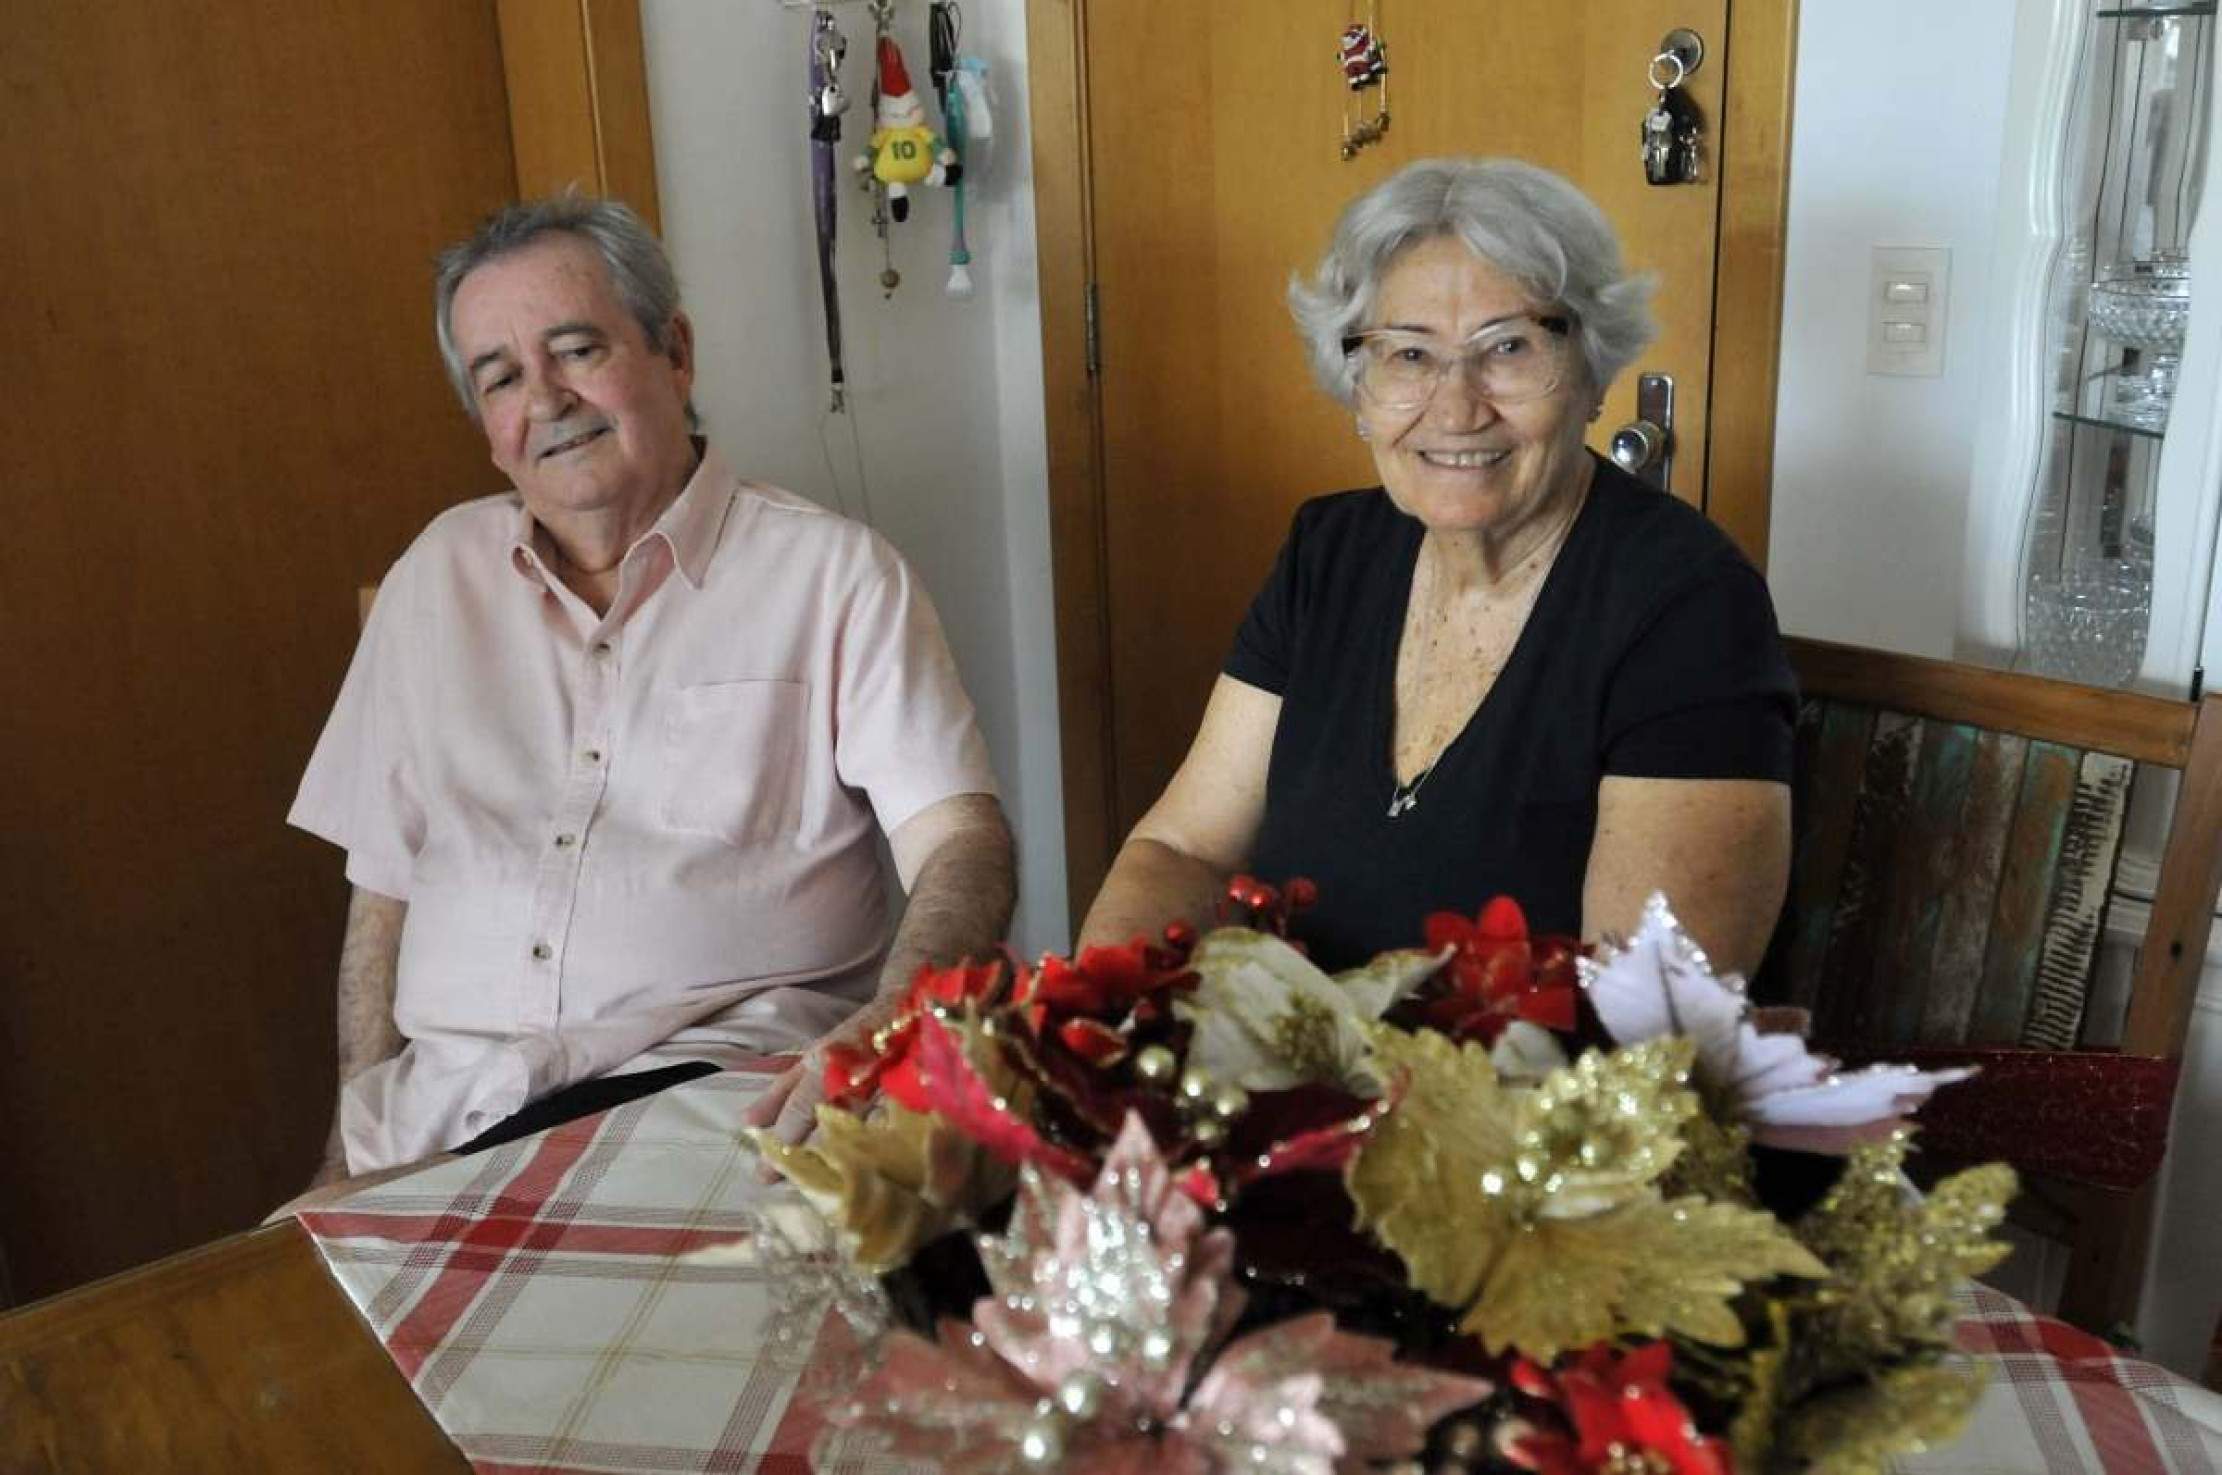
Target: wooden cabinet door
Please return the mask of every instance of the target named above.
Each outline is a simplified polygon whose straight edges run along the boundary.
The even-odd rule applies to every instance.
[[[354,645],[357,586],[374,581],[438,509],[502,484],[446,385],[431,333],[431,255],[517,191],[511,94],[532,96],[536,128],[562,109],[560,86],[532,90],[516,56],[505,86],[504,25],[529,23],[552,55],[550,16],[600,14],[578,51],[638,38],[630,0],[499,15],[495,0],[42,0],[12,7],[0,41],[0,327],[17,354],[0,457],[8,520],[0,544],[0,775],[0,1254],[16,1296],[29,1299],[251,1223],[306,1181],[331,1114],[333,981],[346,893],[338,854],[282,821]]]
[[[1074,458],[1061,455],[1056,217],[1082,219],[1099,357],[1090,411],[1097,440],[1084,510],[1060,487],[1059,600],[1089,598],[1099,607],[1060,613],[1074,904],[1084,906],[1109,849],[1155,798],[1186,749],[1212,679],[1301,499],[1377,479],[1349,416],[1313,385],[1284,301],[1290,274],[1310,270],[1348,200],[1408,161],[1438,155],[1519,156],[1564,173],[1597,200],[1618,228],[1633,269],[1657,274],[1660,341],[1611,389],[1593,443],[1633,416],[1636,373],[1662,371],[1676,380],[1674,493],[1710,510],[1707,484],[1721,241],[1761,235],[1760,276],[1779,283],[1780,173],[1753,195],[1755,222],[1724,214],[1719,162],[1729,127],[1781,148],[1790,62],[1778,20],[1755,19],[1747,55],[1765,68],[1754,97],[1739,100],[1726,62],[1730,0],[1617,0],[1612,4],[1495,0],[1487,6],[1382,0],[1376,10],[1389,55],[1392,123],[1384,142],[1345,162],[1338,153],[1345,99],[1334,51],[1353,8],[1317,0],[1220,0],[1171,13],[1149,0],[1072,0],[1075,83],[1036,78],[1037,177],[1049,174],[1062,127],[1044,92],[1074,93],[1085,199],[1069,210],[1053,177],[1042,193],[1053,478]],[[1708,123],[1702,181],[1663,189],[1645,183],[1638,127],[1657,95],[1646,74],[1672,28],[1696,29],[1711,52],[1687,85]],[[1761,426],[1756,526],[1721,517],[1763,559],[1765,442],[1771,440],[1772,369],[1738,403]],[[1772,285],[1759,296],[1757,354],[1773,364]],[[1036,0],[1037,30],[1068,6]],[[1063,60],[1044,45],[1037,68]]]

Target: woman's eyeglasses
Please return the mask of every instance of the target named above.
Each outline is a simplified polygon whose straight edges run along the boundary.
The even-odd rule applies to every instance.
[[[1359,332],[1343,340],[1344,353],[1353,360],[1358,391],[1369,403],[1387,410],[1410,410],[1429,403],[1448,374],[1459,368],[1479,396],[1501,406],[1546,397],[1563,382],[1572,350],[1571,321],[1562,315],[1513,318],[1493,324],[1460,343],[1451,344],[1427,334],[1387,328]]]

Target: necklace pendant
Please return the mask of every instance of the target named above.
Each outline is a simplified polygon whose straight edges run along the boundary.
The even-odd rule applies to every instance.
[[[1397,818],[1415,808],[1417,804],[1416,792],[1400,789],[1392,797],[1387,807],[1386,816],[1392,819]]]

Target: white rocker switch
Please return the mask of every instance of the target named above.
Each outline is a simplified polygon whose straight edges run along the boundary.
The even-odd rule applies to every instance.
[[[1873,247],[1867,318],[1867,372],[1878,375],[1934,377],[1942,374],[1950,251],[1946,247]]]

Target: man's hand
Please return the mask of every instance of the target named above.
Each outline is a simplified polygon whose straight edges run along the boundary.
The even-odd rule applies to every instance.
[[[814,1130],[816,1109],[824,1098],[823,1082],[827,1047],[838,1044],[869,1050],[871,1036],[895,1017],[903,995],[883,993],[806,1050],[797,1064],[775,1078],[769,1087],[742,1114],[746,1125],[768,1129],[788,1144],[798,1144]],[[768,1182],[778,1176],[767,1162],[760,1175]]]
[[[909,901],[884,963],[876,998],[804,1052],[799,1064],[779,1077],[744,1114],[746,1124],[769,1128],[785,1142],[800,1143],[814,1127],[816,1109],[822,1100],[825,1050],[836,1043],[868,1050],[871,1036],[894,1018],[919,968],[993,956],[1009,922],[1015,897],[1015,867],[1010,832],[997,801],[985,794],[966,794],[939,801],[897,826],[889,835],[890,848]],[[777,1177],[767,1164],[764,1177]]]

